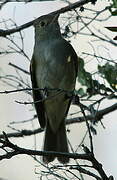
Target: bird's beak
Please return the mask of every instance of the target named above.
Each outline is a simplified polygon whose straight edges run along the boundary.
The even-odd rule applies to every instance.
[[[58,21],[59,15],[61,14],[53,14],[55,15],[51,14],[49,15],[44,15],[35,20],[33,24],[34,26],[44,19],[49,18],[51,22]]]

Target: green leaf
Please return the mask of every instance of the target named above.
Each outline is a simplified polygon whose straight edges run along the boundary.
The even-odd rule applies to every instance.
[[[109,30],[113,32],[117,32],[117,27],[104,27],[107,28]]]
[[[112,89],[115,89],[113,90],[117,89],[117,65],[114,66],[108,63],[106,63],[106,64],[102,66],[98,65],[98,68],[99,72],[102,76],[102,77],[106,79]]]
[[[79,57],[79,72],[81,67],[82,70],[84,67],[84,60],[83,59]]]
[[[117,40],[117,36],[116,35],[113,39],[113,40]]]
[[[117,10],[113,11],[111,11],[112,16],[117,16]]]
[[[79,89],[77,90],[79,91],[75,92],[81,96],[85,96],[87,94],[85,93],[83,88],[81,88]]]
[[[92,76],[89,72],[85,71],[84,66],[84,61],[81,57],[79,60],[79,68],[78,77],[78,81],[84,86],[90,87],[90,85],[92,81]]]
[[[112,0],[113,2],[113,8],[117,8],[117,0]]]
[[[117,77],[116,79],[117,66],[113,66],[108,63],[103,66],[100,66],[99,64],[98,68],[99,72],[103,78],[105,78],[110,85],[111,88],[106,87],[105,84],[101,84],[96,80],[94,80],[92,74],[86,71],[85,68],[84,60],[81,58],[80,57],[79,64],[78,80],[80,84],[86,87],[86,88],[85,92],[83,88],[80,88],[77,92],[78,94],[82,96],[86,96],[88,93],[89,97],[99,94],[105,94],[114,92],[111,90],[114,89],[115,89],[117,85]]]

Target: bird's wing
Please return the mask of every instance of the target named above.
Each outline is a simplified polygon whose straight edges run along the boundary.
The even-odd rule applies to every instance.
[[[42,100],[42,98],[41,91],[36,89],[40,87],[37,86],[37,82],[35,72],[36,67],[35,62],[34,56],[33,55],[30,66],[30,70],[32,85],[33,91],[32,89],[33,95],[33,99],[35,103],[35,107],[37,114],[39,122],[41,127],[44,128],[46,123],[45,117],[45,113],[44,104]]]
[[[74,63],[74,67],[76,74],[76,78],[78,74],[78,57],[75,51],[74,50],[73,48],[73,52],[72,56]]]
[[[76,53],[72,47],[73,53],[72,51],[72,56],[74,64],[74,69],[76,76],[77,79],[78,71],[78,57]],[[72,101],[72,95],[71,98],[69,100],[68,106],[66,111],[66,115],[67,115]]]

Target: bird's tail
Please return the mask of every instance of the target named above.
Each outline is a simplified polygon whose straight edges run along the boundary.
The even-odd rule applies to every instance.
[[[51,129],[50,124],[49,126],[49,122],[47,123],[46,128],[45,134],[44,145],[44,151],[51,151],[62,152],[67,153],[69,152],[68,147],[66,132],[65,125],[64,121],[63,121],[60,126],[56,133],[54,133]],[[54,160],[56,157],[55,155],[50,155],[46,156],[43,156],[43,161],[44,163],[48,163]],[[69,162],[69,158],[64,156],[60,156],[56,158],[58,159],[58,161],[64,164],[68,163]]]

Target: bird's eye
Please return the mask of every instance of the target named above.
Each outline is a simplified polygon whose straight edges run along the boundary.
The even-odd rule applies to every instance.
[[[45,22],[43,20],[40,24],[41,27],[45,26]]]

